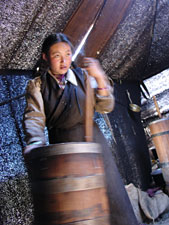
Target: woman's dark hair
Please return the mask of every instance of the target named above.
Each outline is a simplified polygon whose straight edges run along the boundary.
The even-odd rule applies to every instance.
[[[42,47],[42,52],[46,54],[47,56],[49,51],[49,50],[52,45],[60,42],[64,42],[68,44],[71,47],[72,53],[74,49],[73,50],[73,46],[70,40],[65,34],[61,33],[55,33],[57,34],[52,34],[47,37],[44,41]]]

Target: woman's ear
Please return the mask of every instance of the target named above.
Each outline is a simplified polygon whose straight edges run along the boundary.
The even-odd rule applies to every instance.
[[[42,53],[42,58],[43,60],[48,61],[47,58],[46,54],[44,53]]]

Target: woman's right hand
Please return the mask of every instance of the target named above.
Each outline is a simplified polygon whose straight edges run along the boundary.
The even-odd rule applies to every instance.
[[[44,144],[30,144],[32,145],[28,145],[24,148],[23,155],[25,156],[30,153],[33,149],[38,148],[44,146]]]

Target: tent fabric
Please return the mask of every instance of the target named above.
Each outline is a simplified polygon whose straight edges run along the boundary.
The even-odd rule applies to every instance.
[[[117,80],[140,80],[158,73],[169,67],[168,56],[169,58],[169,28],[168,24],[169,18],[169,0],[131,0],[132,3],[128,9],[124,11],[124,16],[116,30],[105,44],[100,52],[96,56],[101,62],[103,67],[110,77]],[[21,0],[3,1],[0,5],[0,44],[1,48],[0,65],[0,69],[25,69],[23,70],[33,69],[40,55],[41,45],[44,39],[49,33],[56,32],[60,32],[64,31],[75,12],[80,9],[79,6],[85,0],[77,0],[67,1],[69,0],[57,1],[53,0],[49,1],[29,0],[31,1]],[[107,26],[97,26],[97,38],[102,38],[102,34],[106,31]],[[104,16],[100,15],[100,19],[104,17],[107,22],[107,16],[110,17],[110,14],[105,13]],[[119,0],[114,0],[113,3],[118,4]],[[92,4],[87,4],[86,7],[92,7]],[[112,16],[108,21],[113,23]],[[83,21],[78,25],[83,27]],[[87,17],[86,13],[84,13],[83,17]],[[86,42],[86,48],[90,43]],[[96,3],[97,0],[92,0]],[[106,1],[107,5],[110,2]]]
[[[99,58],[105,70],[109,75],[112,79],[121,80],[142,80],[146,78],[156,74],[169,67],[168,57],[169,51],[169,29],[168,25],[169,19],[169,0],[164,1],[162,0],[153,0],[149,1],[145,0],[135,0],[126,17],[121,23],[118,28],[115,34],[111,37],[109,41],[100,55]]]
[[[49,34],[55,32],[61,32],[67,23],[73,13],[79,5],[80,0],[74,0],[70,1],[66,0],[58,1],[53,0],[49,1],[42,0],[44,1],[33,0],[29,1],[23,0],[11,0],[7,1],[3,1],[0,5],[1,5],[0,13],[1,29],[0,35],[1,53],[0,59],[1,69],[33,69],[34,66],[40,55],[41,49],[41,45],[45,37]]]

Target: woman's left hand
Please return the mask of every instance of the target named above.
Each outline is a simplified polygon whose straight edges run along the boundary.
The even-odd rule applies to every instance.
[[[83,68],[87,71],[90,76],[94,77],[96,81],[98,86],[97,89],[98,94],[102,96],[108,96],[110,95],[109,84],[108,80],[98,60],[91,58],[86,57],[83,61],[84,66]]]
[[[95,58],[85,57],[83,60],[83,67],[86,71],[87,69],[88,74],[93,77],[97,80],[97,79],[104,78],[105,74],[98,60],[94,59]]]

